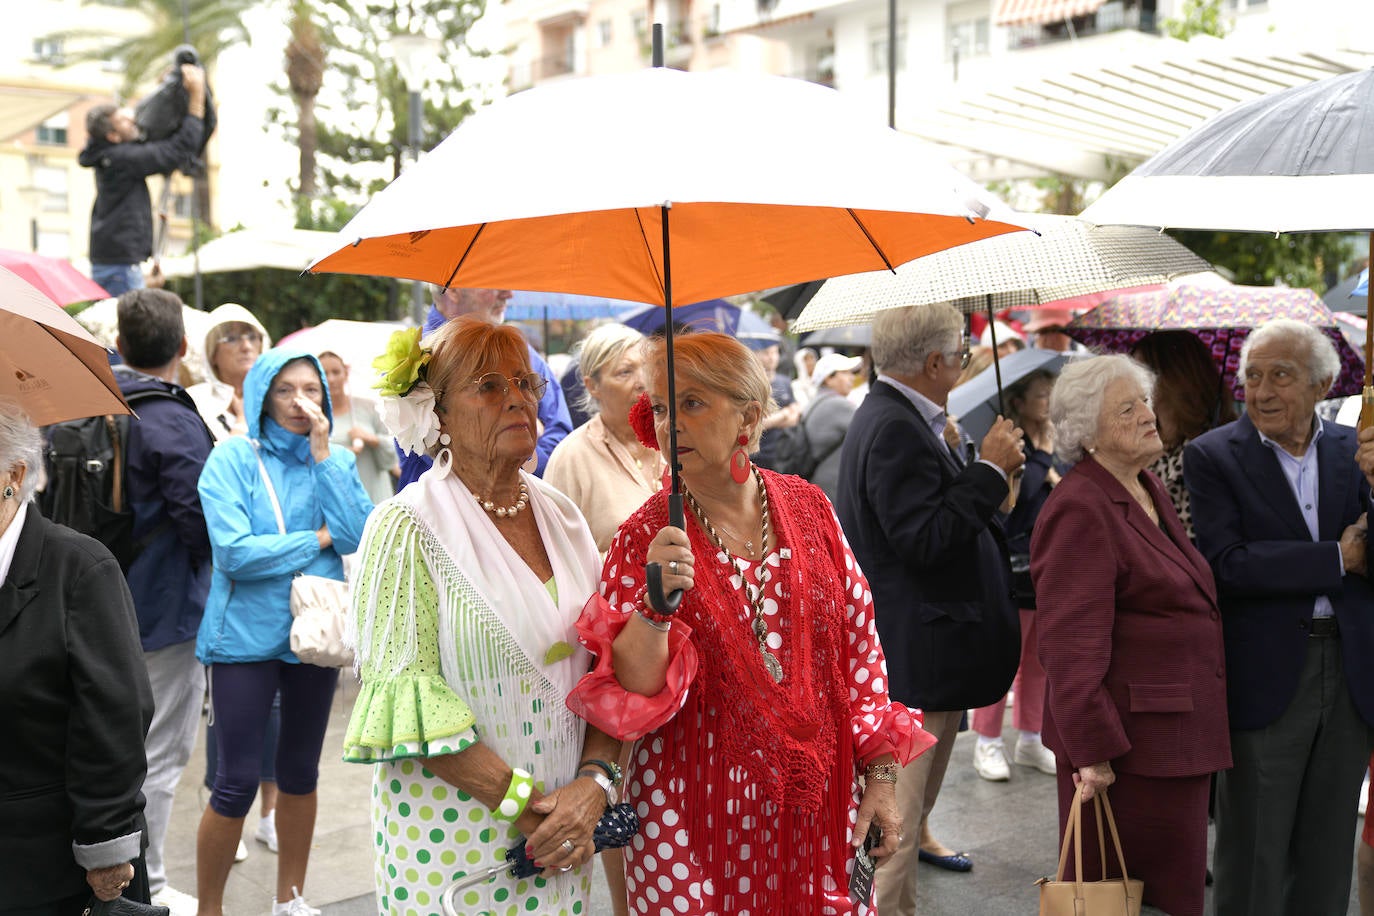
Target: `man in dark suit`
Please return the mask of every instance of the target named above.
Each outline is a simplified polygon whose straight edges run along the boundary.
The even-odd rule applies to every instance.
[[[877,874],[877,906],[884,915],[915,913],[917,858],[952,870],[968,871],[972,861],[930,837],[926,821],[936,800],[961,717],[966,709],[990,704],[1006,693],[1017,668],[1020,650],[1019,617],[1011,592],[1008,554],[995,514],[1008,495],[1008,476],[1024,464],[1020,431],[1000,417],[982,442],[981,459],[967,463],[944,439],[946,399],[968,357],[962,315],[948,304],[885,311],[874,321],[872,355],[880,374],[851,422],[842,451],[836,507],[847,537],[872,587],[876,624],[887,659],[890,697],[925,712],[925,727],[940,743],[903,770],[896,788],[905,830],[897,852]]]
[[[1246,394],[1246,416],[1196,439],[1185,450],[1184,474],[1191,501],[1198,545],[1214,569],[1223,617],[1233,769],[1219,774],[1216,799],[1215,894],[1217,916],[1345,914],[1348,906],[1357,799],[1374,732],[1374,615],[1374,591],[1365,575],[1365,516],[1370,488],[1355,461],[1356,432],[1321,420],[1314,411],[1340,369],[1334,345],[1319,330],[1295,321],[1275,320],[1250,333],[1239,361]]]

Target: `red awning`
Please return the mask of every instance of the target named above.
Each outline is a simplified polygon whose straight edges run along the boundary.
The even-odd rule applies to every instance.
[[[1000,0],[994,19],[995,24],[1003,26],[1028,25],[1038,25],[1061,21],[1095,12],[1103,4],[1104,0]]]

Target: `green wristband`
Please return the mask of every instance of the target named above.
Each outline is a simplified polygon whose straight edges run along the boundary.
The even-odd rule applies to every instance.
[[[516,821],[522,814],[531,798],[533,787],[532,774],[516,767],[512,772],[511,779],[503,798],[492,813],[495,818],[511,822]]]

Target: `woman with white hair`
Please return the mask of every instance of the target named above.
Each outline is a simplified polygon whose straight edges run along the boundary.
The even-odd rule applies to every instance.
[[[1061,835],[1079,786],[1085,801],[1109,787],[1129,874],[1144,880],[1144,902],[1175,916],[1202,914],[1207,850],[1207,806],[1211,773],[1231,766],[1220,615],[1211,568],[1189,540],[1161,482],[1146,470],[1163,450],[1151,404],[1152,373],[1125,356],[1101,356],[1066,366],[1051,395],[1050,414],[1058,458],[1076,464],[1049,496],[1037,522],[1031,544],[1031,572],[1036,595],[1039,654],[1047,679],[1043,740],[1056,754]],[[1086,848],[1097,847],[1095,818],[1082,819]],[[1088,856],[1084,864],[1085,880],[1102,879],[1098,857]]]
[[[592,418],[569,434],[552,452],[543,478],[572,499],[585,516],[599,551],[604,555],[620,525],[659,489],[665,465],[659,452],[640,443],[629,423],[630,408],[646,389],[643,373],[642,333],[621,324],[607,324],[593,330],[582,343],[578,363],[586,393],[580,408]]]
[[[147,904],[150,890],[142,853],[144,825],[142,786],[146,772],[144,739],[153,714],[153,699],[143,659],[132,599],[117,561],[100,542],[47,520],[29,503],[42,477],[42,436],[13,401],[0,401],[0,650],[0,720],[13,752],[0,759],[0,881],[6,886],[4,911],[49,916],[77,916],[93,895],[105,902],[123,896]]]

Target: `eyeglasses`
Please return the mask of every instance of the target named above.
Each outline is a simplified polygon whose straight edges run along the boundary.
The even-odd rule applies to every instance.
[[[241,342],[246,341],[255,345],[260,345],[262,341],[262,335],[256,331],[246,331],[235,334],[226,334],[218,338],[217,343],[221,345],[236,345]]]
[[[971,345],[967,339],[962,339],[959,350],[944,355],[949,357],[958,356],[959,360],[959,368],[962,370],[967,368],[971,361]]]
[[[494,370],[472,380],[469,384],[476,386],[477,394],[483,399],[489,402],[497,402],[505,398],[513,385],[527,401],[534,404],[540,400],[548,384],[546,379],[537,373],[531,372],[515,377],[507,378]]]

